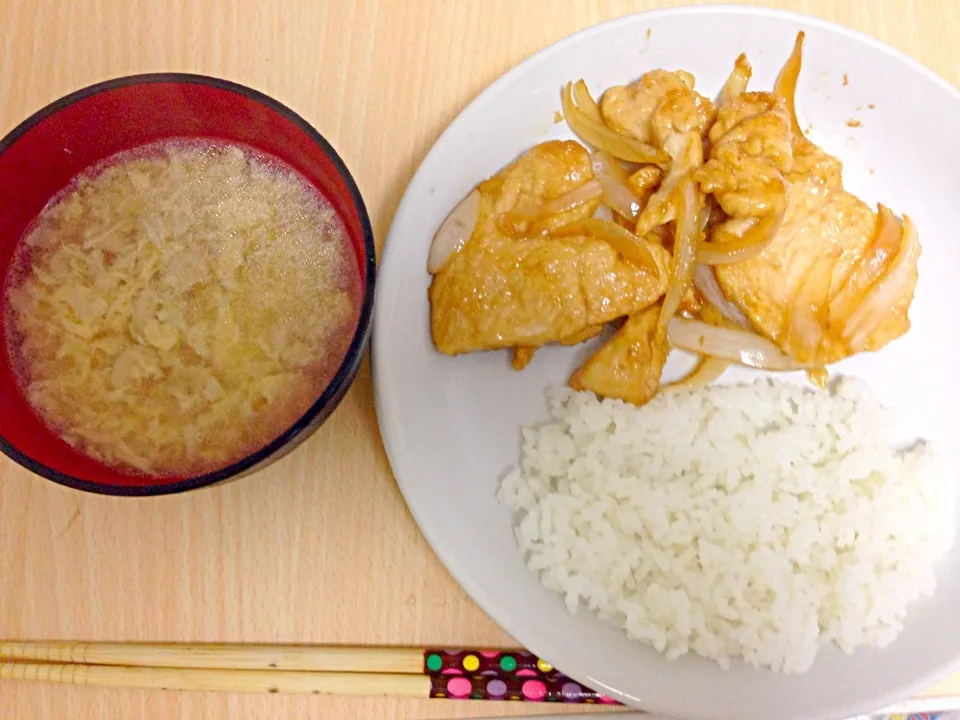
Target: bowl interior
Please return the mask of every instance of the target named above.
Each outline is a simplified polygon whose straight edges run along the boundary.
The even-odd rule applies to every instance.
[[[296,169],[330,201],[343,220],[355,252],[363,286],[367,287],[370,264],[369,223],[349,176],[335,152],[295,114],[263,95],[233,84],[197,76],[154,75],[121,79],[82,90],[55,103],[28,119],[0,143],[0,195],[5,201],[0,208],[0,284],[6,277],[17,243],[42,208],[82,170],[118,152],[168,138],[207,138],[241,143],[274,156]],[[6,350],[5,312],[0,315],[0,445],[23,464],[48,477],[58,474],[85,482],[108,486],[138,488],[176,483],[184,478],[151,478],[125,473],[105,466],[74,450],[38,420],[17,388]]]

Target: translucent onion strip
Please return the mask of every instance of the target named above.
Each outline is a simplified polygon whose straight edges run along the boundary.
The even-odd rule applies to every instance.
[[[676,392],[686,390],[691,390],[704,387],[721,377],[731,364],[729,360],[708,356],[702,356],[694,369],[684,377],[661,387],[659,392]]]
[[[697,253],[697,245],[700,235],[700,217],[704,207],[704,197],[690,176],[681,181],[677,189],[678,203],[674,247],[674,265],[672,281],[663,302],[658,325],[660,332],[665,332],[667,324],[677,311],[692,283]]]
[[[582,112],[592,120],[599,123],[603,123],[603,116],[597,103],[591,95],[585,82],[581,79],[574,84],[573,89],[573,95],[577,105]]]
[[[572,83],[568,83],[564,88],[562,102],[564,115],[570,128],[587,143],[616,157],[630,162],[664,164],[668,163],[670,159],[667,154],[639,141],[615,131],[593,118],[574,103]]]
[[[734,68],[724,85],[720,93],[719,102],[722,105],[727,105],[733,102],[741,95],[746,92],[748,84],[752,76],[752,68],[745,54],[741,53],[736,59]]]
[[[772,342],[752,332],[733,328],[717,327],[704,322],[675,316],[670,322],[668,328],[668,339],[674,347],[703,355],[709,355],[753,368],[777,371],[784,371],[806,369],[813,366],[803,364],[788,356]]]
[[[803,137],[796,113],[795,97],[797,83],[802,63],[802,51],[805,35],[802,31],[798,33],[792,53],[784,65],[776,80],[773,93],[785,101],[791,120],[792,130],[795,135]]]
[[[829,316],[831,325],[841,324],[852,313],[875,282],[879,279],[895,257],[901,242],[902,227],[890,209],[880,204],[878,208],[877,227],[873,241],[867,251],[851,271],[841,290],[834,296],[829,305]]]
[[[603,189],[603,202],[625,219],[636,219],[640,211],[640,203],[629,186],[626,174],[620,166],[617,160],[603,151],[597,151],[592,157],[593,172]]]
[[[832,271],[835,264],[834,258],[827,256],[821,256],[814,261],[803,280],[790,309],[787,320],[787,329],[782,345],[785,350],[799,361],[813,361],[819,351],[824,339],[826,322],[826,312],[832,280]]]
[[[475,228],[479,215],[481,196],[479,190],[474,189],[447,217],[434,237],[429,253],[427,268],[432,275],[440,271],[455,254],[459,253],[471,236]]]
[[[499,229],[506,234],[513,236],[521,236],[530,233],[531,224],[568,211],[595,200],[601,197],[603,193],[602,187],[598,180],[592,179],[570,192],[536,206],[523,211],[515,210],[503,213],[497,218],[497,224]]]
[[[737,305],[727,299],[719,285],[713,268],[698,262],[694,274],[694,284],[705,300],[719,312],[725,319],[738,326],[745,329],[751,329],[750,321]]]
[[[843,336],[852,351],[857,352],[865,349],[869,337],[890,312],[912,280],[921,251],[916,227],[908,216],[903,217],[903,232],[900,250],[887,272],[880,278],[861,303],[848,319],[844,327]]]
[[[660,268],[651,248],[651,243],[644,239],[637,236],[614,222],[595,218],[588,219],[562,226],[549,232],[553,237],[587,236],[608,242],[620,255],[654,274],[659,274]]]
[[[766,215],[757,222],[739,238],[728,242],[705,242],[700,244],[697,255],[697,261],[709,265],[732,264],[742,262],[758,255],[773,241],[782,222],[783,211]]]

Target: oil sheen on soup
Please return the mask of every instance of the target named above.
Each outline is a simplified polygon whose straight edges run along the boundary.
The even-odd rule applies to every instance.
[[[297,421],[319,397],[343,360],[357,324],[361,278],[344,225],[326,200],[290,167],[242,146],[210,142],[167,141],[116,156],[84,173],[41,213],[22,240],[5,288],[9,354],[22,391],[35,413],[66,442],[103,463],[130,472],[159,477],[189,477],[223,468],[265,446]]]

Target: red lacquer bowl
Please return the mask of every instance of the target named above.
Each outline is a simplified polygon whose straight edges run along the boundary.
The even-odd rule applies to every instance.
[[[369,217],[355,183],[339,156],[324,138],[296,113],[261,93],[236,84],[202,76],[179,74],[153,74],[121,78],[92,86],[58,100],[26,120],[0,142],[0,281],[5,277],[19,239],[44,206],[82,170],[118,152],[168,138],[204,138],[239,142],[277,157],[297,170],[330,201],[344,222],[357,258],[363,293],[359,322],[346,355],[333,380],[307,412],[293,425],[266,446],[231,466],[202,476],[159,479],[127,474],[99,463],[71,448],[39,421],[17,388],[6,351],[5,312],[0,312],[0,449],[15,461],[43,477],[73,488],[114,495],[150,495],[177,492],[205,486],[255,472],[295,448],[333,412],[355,377],[368,343],[375,284],[375,248]]]

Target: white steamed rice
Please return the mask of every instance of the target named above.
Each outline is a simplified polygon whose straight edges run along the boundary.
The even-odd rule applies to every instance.
[[[728,667],[733,658],[787,673],[807,671],[823,642],[832,641],[848,652],[861,645],[884,647],[896,637],[909,604],[935,590],[934,563],[953,542],[949,488],[924,443],[899,452],[887,443],[888,415],[860,384],[846,379],[828,393],[765,380],[738,386],[714,386],[694,392],[662,393],[642,409],[559,387],[547,391],[551,421],[524,429],[520,466],[506,476],[499,496],[519,517],[516,534],[526,562],[548,589],[562,595],[570,612],[586,607],[673,659],[691,651]]]

